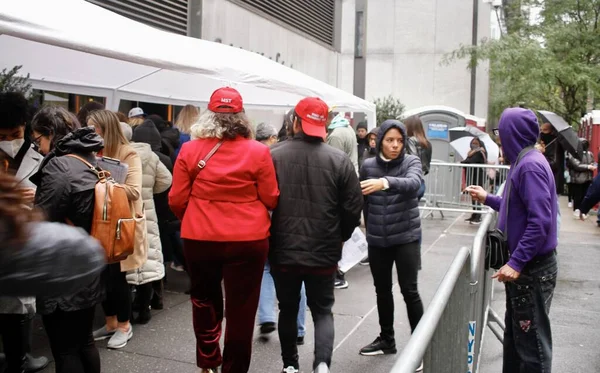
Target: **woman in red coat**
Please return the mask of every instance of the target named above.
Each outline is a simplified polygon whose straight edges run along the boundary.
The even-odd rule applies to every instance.
[[[181,235],[184,241],[184,252],[191,280],[191,298],[193,305],[193,320],[197,343],[197,364],[203,372],[216,372],[216,368],[222,364],[222,373],[244,373],[249,370],[253,331],[263,271],[269,248],[270,211],[276,207],[279,194],[273,162],[268,147],[253,140],[251,125],[243,110],[243,103],[240,94],[232,88],[220,88],[212,94],[208,108],[191,129],[192,140],[182,146],[174,168],[173,183],[169,196],[169,203],[172,210],[182,222]],[[219,343],[223,313],[222,279],[226,295],[227,325],[225,336],[225,354],[222,358]]]

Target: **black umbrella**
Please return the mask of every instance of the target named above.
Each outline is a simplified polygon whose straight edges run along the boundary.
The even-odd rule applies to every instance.
[[[565,150],[578,159],[581,159],[583,153],[583,149],[578,136],[574,129],[560,116],[555,113],[547,111],[537,111],[545,122],[550,124],[557,130],[557,140],[564,150]]]

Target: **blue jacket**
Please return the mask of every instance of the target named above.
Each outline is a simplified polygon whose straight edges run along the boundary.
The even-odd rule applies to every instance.
[[[507,236],[509,250],[511,255],[508,265],[515,270],[521,272],[528,262],[537,256],[548,254],[557,247],[557,211],[558,207],[554,175],[547,160],[542,153],[536,150],[532,150],[524,156],[516,166],[511,167],[508,176],[512,183],[508,214],[505,213],[507,207],[502,197],[488,194],[485,204],[499,212],[498,228],[504,232],[508,228]],[[506,159],[513,165],[516,161],[520,152],[527,147],[532,146],[538,141],[539,128],[536,116],[532,111],[521,108],[509,108],[504,111],[499,122],[499,133]]]
[[[377,140],[377,156],[364,161],[360,174],[360,180],[386,178],[389,183],[389,189],[371,194],[365,197],[364,212],[367,230],[367,240],[370,247],[386,248],[414,242],[419,240],[421,236],[421,224],[418,206],[418,192],[421,185],[422,175],[422,168],[420,159],[416,156],[406,154],[406,147],[407,139],[405,126],[397,120],[387,120],[381,125]],[[381,143],[386,133],[393,128],[399,129],[404,139],[404,146],[399,157],[395,160],[387,161],[381,158]]]

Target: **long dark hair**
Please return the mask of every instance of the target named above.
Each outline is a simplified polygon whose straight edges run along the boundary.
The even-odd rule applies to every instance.
[[[87,126],[87,120],[90,114],[95,111],[105,109],[105,107],[102,103],[95,101],[91,101],[83,105],[77,114],[77,118],[79,122],[82,126]]]
[[[422,122],[418,116],[411,116],[404,121],[407,131],[407,137],[415,137],[422,148],[429,148],[431,145],[426,136],[423,126]]]
[[[31,124],[32,130],[44,136],[52,136],[50,144],[50,149],[53,149],[58,141],[71,132],[82,127],[74,114],[59,106],[48,106],[41,109],[34,117]]]

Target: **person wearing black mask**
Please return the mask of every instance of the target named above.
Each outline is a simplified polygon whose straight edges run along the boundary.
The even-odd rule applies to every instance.
[[[564,186],[565,182],[564,177],[564,152],[557,139],[557,133],[550,123],[543,123],[540,128],[540,133],[539,144],[535,147],[543,153],[549,164],[553,173],[556,185],[557,196],[564,192]]]

